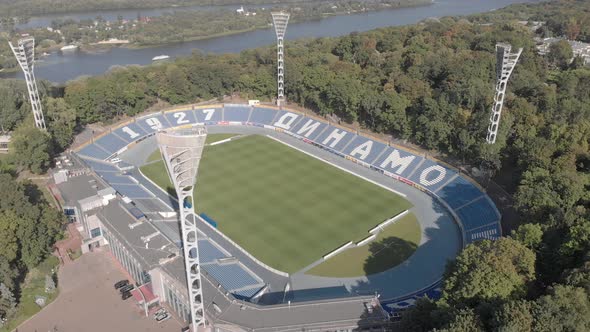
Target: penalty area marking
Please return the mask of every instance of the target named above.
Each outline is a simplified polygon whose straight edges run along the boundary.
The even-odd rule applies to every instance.
[[[328,164],[341,170],[347,173],[351,174],[371,183],[405,198],[408,196],[404,194],[388,187],[354,172],[346,169],[327,160],[314,155],[308,152],[296,147],[277,138],[267,134],[267,137],[285,145],[314,158]]]
[[[228,138],[226,139],[214,142],[209,144],[209,146],[213,146],[221,144],[226,143],[232,140],[231,138]]]

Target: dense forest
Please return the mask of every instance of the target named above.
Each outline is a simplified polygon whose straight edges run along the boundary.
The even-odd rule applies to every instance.
[[[0,190],[3,194],[0,204],[0,319],[0,328],[18,314],[18,307],[23,291],[23,286],[27,273],[36,267],[51,254],[53,244],[61,237],[65,218],[60,210],[56,209],[47,202],[43,194],[36,185],[28,181],[19,181],[11,174],[0,171]]]
[[[405,331],[590,331],[590,181],[590,71],[578,57],[571,61],[572,51],[568,43],[555,43],[547,56],[538,55],[534,36],[574,36],[579,40],[589,40],[590,1],[564,0],[538,4],[522,4],[480,15],[431,19],[412,26],[385,28],[338,38],[302,40],[286,43],[286,95],[289,100],[325,116],[417,145],[448,160],[459,160],[489,171],[497,182],[512,194],[519,221],[505,238],[494,242],[484,241],[468,246],[447,268],[442,298],[436,301],[425,299],[404,314],[400,323]],[[43,92],[50,134],[32,134],[35,130],[22,123],[31,123],[23,83],[7,80],[0,82],[0,122],[6,130],[14,130],[14,151],[2,167],[43,172],[51,163],[51,156],[69,145],[74,134],[85,125],[96,122],[110,123],[139,113],[157,103],[180,104],[237,94],[243,97],[271,100],[275,94],[276,55],[274,48],[260,48],[227,55],[208,55],[195,52],[192,56],[153,66],[118,68],[104,75],[70,82],[63,88],[44,85]],[[509,84],[498,140],[495,145],[487,145],[484,140],[493,98],[495,75],[495,46],[496,42],[508,42],[524,51]],[[534,31],[519,20],[546,21],[541,29]]]

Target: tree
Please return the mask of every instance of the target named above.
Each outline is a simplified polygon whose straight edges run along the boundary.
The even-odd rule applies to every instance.
[[[2,79],[0,82],[0,131],[9,131],[14,129],[18,123],[24,119],[28,110],[28,106],[24,101],[23,96],[26,96],[26,87],[22,83],[15,80]]]
[[[0,192],[4,193],[2,200],[0,200],[0,215],[10,216],[6,220],[13,220],[17,225],[14,233],[18,244],[19,251],[17,255],[19,265],[23,264],[28,268],[32,268],[45,258],[51,247],[57,237],[64,222],[65,218],[61,212],[51,207],[43,197],[30,188],[25,191],[26,186],[22,183],[16,181],[10,174],[0,174]],[[28,185],[37,188],[32,183]]]
[[[534,249],[542,242],[543,231],[540,225],[538,224],[527,223],[518,227],[516,230],[512,231],[510,237],[519,242],[525,246],[530,249]]]
[[[538,220],[547,225],[557,224],[561,223],[561,217],[570,209],[576,205],[585,194],[585,178],[574,172],[561,169],[552,170],[542,167],[532,167],[523,173],[521,181],[514,197],[515,201],[515,207],[527,218],[531,220]]]
[[[441,332],[482,332],[484,331],[482,322],[475,312],[471,309],[460,309],[455,315],[452,320],[448,323],[446,327],[438,331]]]
[[[9,319],[15,311],[16,305],[16,301],[13,293],[4,283],[0,283],[0,317],[5,319]]]
[[[11,210],[0,213],[0,256],[4,257],[8,263],[12,262],[17,258],[19,251],[19,245],[17,239],[16,234],[18,227],[24,222]]]
[[[528,332],[532,331],[532,326],[535,319],[531,312],[531,303],[524,300],[518,300],[516,301],[508,302],[501,306],[494,314],[492,321],[493,330],[499,332]]]
[[[414,306],[403,312],[400,324],[400,331],[418,332],[433,331],[431,330],[439,328],[454,317],[450,309],[446,306],[440,306],[434,301],[426,297],[424,297],[417,300]]]
[[[46,122],[56,147],[61,151],[65,150],[72,142],[77,121],[76,111],[68,105],[63,98],[57,98],[47,97],[44,102],[45,106]]]
[[[575,268],[565,271],[563,279],[563,283],[567,285],[584,288],[590,296],[590,259],[586,258],[588,259],[579,267]]]
[[[13,289],[14,289],[14,279],[16,278],[18,271],[15,267],[10,264],[6,258],[0,255],[0,283],[1,283],[5,284],[8,288]]]
[[[570,286],[558,285],[551,289],[549,294],[541,297],[534,302],[533,309],[533,314],[535,318],[534,325],[534,331],[542,332],[565,331],[590,331],[590,300],[588,295],[583,289]]]
[[[567,236],[562,246],[561,251],[566,254],[570,255],[579,252],[587,252],[590,248],[590,220],[583,218],[578,218],[567,230]]]
[[[555,66],[559,68],[566,69],[573,57],[573,51],[571,45],[565,40],[561,40],[551,44],[549,50],[548,56],[548,60]]]
[[[49,134],[31,126],[25,125],[16,130],[13,136],[12,147],[13,151],[11,153],[17,165],[21,167],[26,168],[37,174],[45,172],[51,164],[53,149],[51,142],[51,138]]]
[[[509,238],[503,238],[496,241],[485,240],[468,245],[448,267],[445,274],[442,299],[451,305],[465,305],[474,307],[481,303],[499,300],[508,300],[514,298],[518,298],[526,293],[528,283],[535,279],[535,253],[516,241]]]

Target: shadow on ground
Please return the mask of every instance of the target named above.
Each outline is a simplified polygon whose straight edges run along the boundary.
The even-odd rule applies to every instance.
[[[416,244],[397,237],[392,236],[383,239],[379,241],[370,243],[369,246],[370,255],[366,260],[364,264],[364,270],[367,276],[383,271],[383,266],[394,267],[403,262],[415,252],[417,248]]]

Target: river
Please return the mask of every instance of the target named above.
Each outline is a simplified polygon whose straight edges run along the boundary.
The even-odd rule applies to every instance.
[[[195,48],[208,53],[236,53],[246,49],[269,45],[275,42],[275,33],[269,29],[265,29],[233,35],[189,42],[170,44],[154,47],[139,49],[132,49],[120,47],[113,48],[103,53],[91,53],[77,52],[66,54],[55,52],[39,60],[35,66],[35,74],[38,79],[45,79],[53,82],[62,83],[86,75],[98,75],[104,73],[114,66],[135,64],[144,65],[151,63],[153,57],[164,54],[173,58],[190,54]],[[287,27],[286,40],[313,37],[329,37],[345,35],[355,31],[360,32],[382,27],[412,24],[429,17],[438,17],[456,15],[464,15],[497,9],[513,3],[534,2],[539,0],[437,0],[430,6],[397,9],[341,16],[335,16],[316,21],[311,21],[291,24]],[[23,78],[21,71],[9,73],[0,73],[0,77]],[[76,20],[89,15],[97,16],[99,12],[71,15]],[[138,10],[134,10],[136,16]]]

